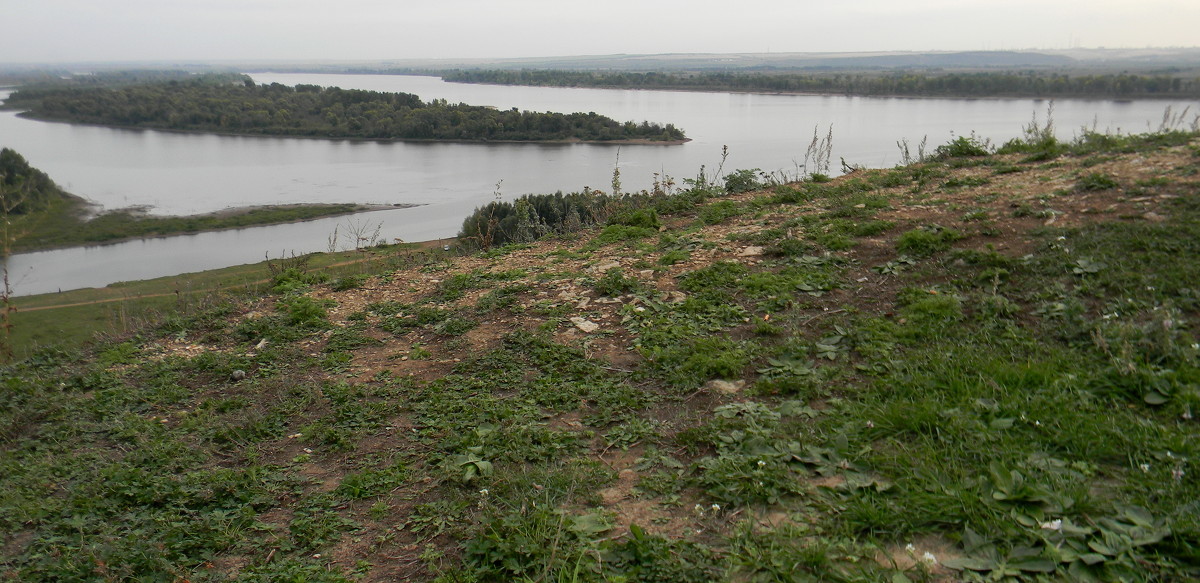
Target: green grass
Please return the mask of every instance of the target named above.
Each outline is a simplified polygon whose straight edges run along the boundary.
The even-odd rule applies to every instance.
[[[346,252],[289,258],[143,281],[115,283],[105,287],[11,298],[17,310],[10,316],[13,325],[10,342],[18,356],[26,356],[40,349],[54,347],[75,349],[92,340],[98,334],[121,335],[153,323],[187,318],[189,314],[201,314],[249,295],[261,294],[272,287],[273,270],[284,269],[289,265],[297,265],[308,271],[328,277],[358,277],[408,264],[416,257],[434,257],[415,251],[411,244],[374,248],[365,257],[359,252]]]
[[[1070,229],[1035,228],[1014,235],[1020,250],[932,225],[932,218],[984,211],[1013,228],[1006,197],[950,201],[964,206],[911,219],[904,201],[913,172],[940,185],[959,176],[956,168],[933,164],[899,172],[889,199],[870,176],[798,186],[759,208],[752,225],[736,214],[720,218],[718,230],[736,221],[740,244],[797,241],[791,251],[742,257],[689,216],[661,216],[662,225],[687,224],[686,232],[614,224],[556,255],[538,247],[456,262],[388,253],[372,259],[382,296],[332,293],[352,271],[324,274],[317,264],[266,271],[257,295],[201,305],[79,351],[42,351],[3,370],[0,394],[0,534],[0,576],[16,580],[373,581],[393,580],[762,581],[1177,581],[1200,577],[1200,452],[1195,415],[1200,411],[1200,293],[1200,203],[1185,171],[1137,182],[1139,188],[1176,194],[1161,201],[1160,221],[1098,217]],[[618,270],[583,276],[596,259],[579,248],[626,254],[661,273],[639,281]],[[560,323],[577,313],[602,322],[603,331],[585,335]],[[166,341],[205,348],[162,355],[157,346]],[[563,263],[553,274],[538,269],[551,255]],[[1063,177],[1083,166],[1063,153]]]

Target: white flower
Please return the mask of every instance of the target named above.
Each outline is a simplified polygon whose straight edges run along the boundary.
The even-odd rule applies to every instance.
[[[1146,463],[1143,463],[1139,465],[1139,467],[1144,473],[1148,473],[1150,470],[1150,464]]]
[[[1040,526],[1042,529],[1049,530],[1062,531],[1062,519],[1055,519],[1055,520],[1048,522],[1041,523]]]
[[[696,504],[694,507],[694,512],[698,514],[702,514],[704,513],[704,509],[703,508],[700,504]]]
[[[874,428],[874,423],[871,421],[869,420],[866,423],[866,427],[869,428],[867,429]]]
[[[486,496],[489,494],[489,490],[486,488],[479,490],[479,494],[482,496]]]
[[[1172,478],[1176,481],[1181,481],[1184,475],[1184,470],[1180,469],[1173,469],[1172,472]]]
[[[907,551],[910,555],[911,554],[915,552],[915,547],[912,543],[908,543],[905,547],[906,553]]]
[[[312,558],[317,559],[319,559],[322,555],[319,553],[317,553],[312,555]]]
[[[721,508],[719,504],[715,503],[711,505],[711,510],[715,512],[720,512]]]
[[[936,565],[937,561],[936,557],[931,553],[927,551],[922,556],[922,560],[931,565]]]
[[[759,468],[767,466],[766,465],[766,462],[762,460],[758,460],[757,464]]]

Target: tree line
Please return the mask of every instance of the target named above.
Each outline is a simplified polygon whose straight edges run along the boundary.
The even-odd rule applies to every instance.
[[[719,72],[703,73],[601,72],[550,70],[455,70],[442,73],[443,80],[455,82],[565,87],[586,87],[784,92],[881,96],[1095,98],[1127,99],[1134,98],[1200,98],[1200,78],[1168,75],[1116,74],[1077,74],[1042,72],[993,72],[928,74],[909,72],[885,73],[864,73],[780,74]]]
[[[449,103],[445,100],[422,101],[417,95],[302,85],[291,87],[279,84],[257,85],[245,75],[231,84],[224,75],[220,83],[203,76],[191,79],[147,83],[118,87],[90,87],[71,84],[23,87],[12,95],[5,105],[27,109],[30,116],[42,119],[130,127],[261,135],[380,139],[493,141],[678,141],[686,139],[684,132],[670,124],[622,122],[594,113],[544,113]]]

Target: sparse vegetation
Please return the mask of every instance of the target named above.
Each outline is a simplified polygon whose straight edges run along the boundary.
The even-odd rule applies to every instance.
[[[0,577],[16,580],[565,581],[1179,581],[1200,578],[1200,449],[1195,416],[1200,410],[1200,199],[1197,133],[1171,132],[1001,147],[1002,154],[964,137],[911,166],[740,192],[699,177],[679,192],[613,196],[570,241],[546,236],[468,256],[381,250],[372,270],[323,275],[312,257],[275,261],[258,291],[98,338],[90,346],[39,350],[4,368],[0,380]]]

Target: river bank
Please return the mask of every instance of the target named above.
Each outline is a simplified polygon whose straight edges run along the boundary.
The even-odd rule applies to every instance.
[[[387,204],[334,204],[300,203],[277,205],[256,205],[233,207],[200,214],[158,216],[149,214],[149,206],[137,206],[98,212],[98,205],[81,197],[65,193],[62,199],[43,211],[13,218],[12,232],[16,234],[10,244],[11,253],[26,253],[84,246],[109,245],[135,240],[214,232],[253,227],[300,223],[320,219],[368,212],[409,208],[422,205],[405,203]]]

